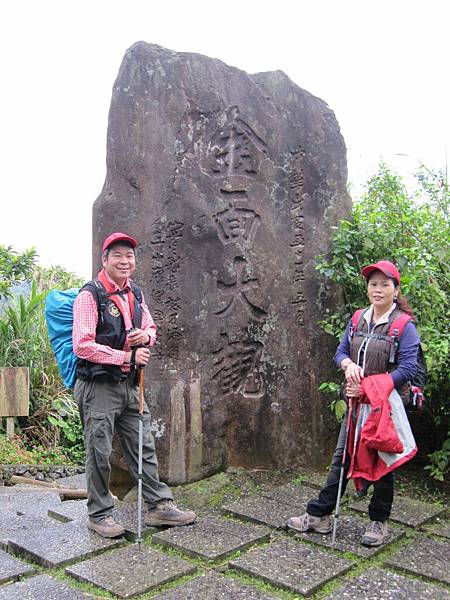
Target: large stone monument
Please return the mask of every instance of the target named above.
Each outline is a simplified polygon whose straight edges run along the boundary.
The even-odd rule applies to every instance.
[[[281,71],[251,75],[217,60],[194,54],[174,52],[139,41],[127,51],[114,86],[109,117],[106,182],[95,204],[93,221],[94,273],[101,262],[98,250],[104,237],[114,230],[125,231],[139,239],[137,281],[142,287],[160,334],[146,376],[146,399],[151,411],[162,476],[174,483],[200,478],[229,465],[281,468],[329,460],[330,437],[334,438],[334,422],[318,384],[330,377],[335,343],[316,324],[337,300],[315,269],[317,255],[329,249],[333,225],[351,209],[346,187],[346,150],[335,116],[324,102],[298,87]]]

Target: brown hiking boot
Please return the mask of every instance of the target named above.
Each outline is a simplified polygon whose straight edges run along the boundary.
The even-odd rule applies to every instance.
[[[156,507],[147,511],[144,518],[145,520],[145,524],[149,526],[182,526],[192,524],[196,519],[196,514],[191,511],[181,511],[172,500],[162,500],[157,503]]]
[[[309,531],[313,531],[319,533],[326,534],[331,532],[332,528],[330,516],[326,515],[322,517],[313,516],[306,513],[299,517],[293,517],[289,518],[286,524],[287,528],[302,533]]]
[[[87,525],[88,529],[94,531],[103,537],[108,538],[112,538],[121,536],[125,534],[125,529],[111,517],[107,517],[97,522],[95,522],[89,519]]]
[[[387,540],[388,534],[387,521],[383,522],[379,521],[372,521],[367,527],[362,538],[361,543],[366,546],[370,546],[372,547],[381,545]]]

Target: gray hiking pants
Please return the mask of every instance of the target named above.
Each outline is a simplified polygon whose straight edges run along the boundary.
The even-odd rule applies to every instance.
[[[117,430],[132,479],[137,483],[138,460],[139,402],[139,389],[137,385],[132,385],[127,379],[117,383],[102,377],[101,379],[85,380],[77,379],[73,393],[77,402],[84,431],[84,439],[86,451],[86,475],[88,498],[87,504],[89,517],[96,522],[112,514],[114,504],[113,498],[109,488],[109,482],[111,470],[110,459],[114,429]],[[172,493],[167,485],[159,480],[158,469],[154,440],[150,428],[151,420],[148,408],[144,401],[143,422],[143,474],[142,483],[143,499],[151,509],[161,499],[173,499]]]

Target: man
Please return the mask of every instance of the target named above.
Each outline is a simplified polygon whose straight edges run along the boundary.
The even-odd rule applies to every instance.
[[[135,253],[136,239],[117,231],[106,238],[102,250],[102,269],[97,279],[83,287],[74,304],[73,349],[78,358],[76,382],[74,392],[83,424],[86,453],[86,475],[88,498],[88,528],[105,537],[116,537],[124,534],[124,528],[111,517],[114,503],[109,487],[111,466],[109,460],[112,449],[113,432],[117,429],[132,478],[137,482],[139,397],[136,370],[147,366],[150,356],[150,348],[156,341],[156,328],[140,290],[130,279],[136,268]],[[151,526],[171,526],[186,525],[195,521],[196,515],[191,511],[184,512],[178,509],[168,486],[159,480],[154,441],[150,429],[150,413],[144,403],[143,477],[142,481],[143,499],[146,504],[145,523]]]

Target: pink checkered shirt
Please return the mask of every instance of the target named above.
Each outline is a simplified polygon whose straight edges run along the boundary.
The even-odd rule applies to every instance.
[[[88,290],[81,292],[76,298],[73,309],[74,320],[72,338],[74,353],[80,358],[99,364],[118,365],[125,372],[129,372],[129,365],[124,365],[125,353],[131,350],[127,340],[122,351],[95,342],[98,317],[97,302]],[[142,303],[142,320],[141,329],[150,336],[150,346],[154,345],[156,338],[156,327],[143,296]],[[125,321],[125,329],[132,328],[130,309],[127,294],[123,296],[116,296],[122,304]],[[116,291],[120,290],[116,283],[104,273]],[[131,284],[127,279],[126,286]]]

